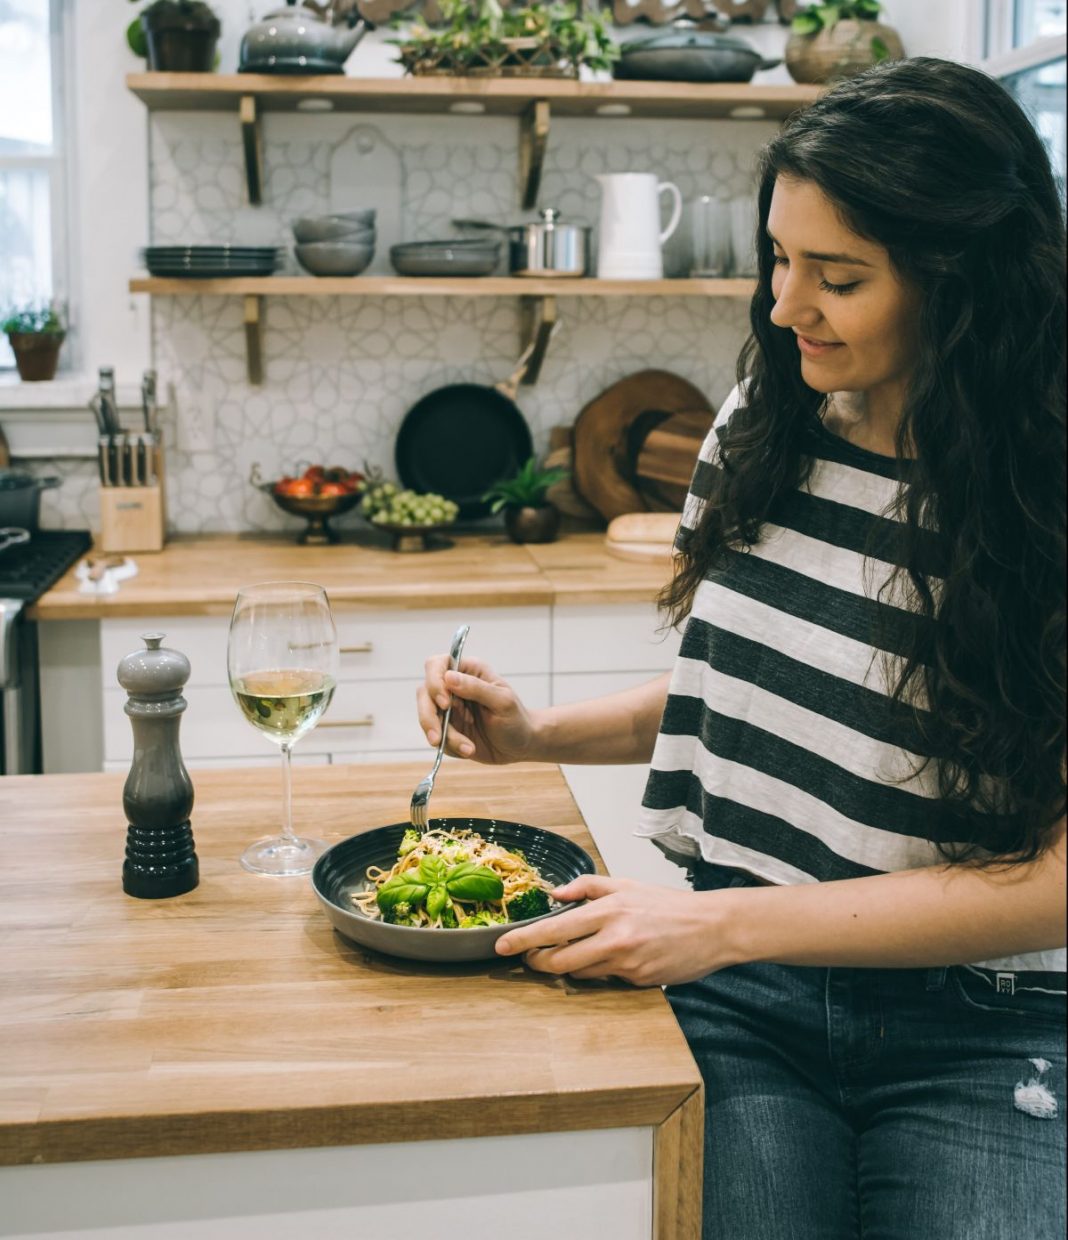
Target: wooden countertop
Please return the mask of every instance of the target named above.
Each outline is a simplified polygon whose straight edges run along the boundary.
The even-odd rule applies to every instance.
[[[568,533],[553,544],[519,546],[502,535],[456,534],[453,545],[424,553],[398,554],[366,534],[358,541],[323,547],[299,546],[293,538],[222,535],[174,538],[160,553],[134,555],[140,574],[121,583],[118,594],[101,598],[80,594],[73,568],[29,610],[30,619],[49,620],[168,615],[229,615],[238,587],[248,582],[289,579],[311,580],[326,586],[333,606],[348,609],[385,606],[418,609],[464,606],[535,606],[555,603],[651,602],[671,572],[668,562],[650,564],[620,560],[605,551],[603,533]]]
[[[122,775],[17,776],[0,779],[0,837],[5,845],[0,894],[0,1165],[657,1125],[699,1101],[700,1076],[661,991],[535,975],[513,959],[447,967],[396,960],[355,947],[332,931],[305,878],[273,879],[247,874],[236,861],[244,845],[274,826],[281,780],[259,769],[196,771],[193,827],[202,876],[197,890],[169,900],[140,901],[121,892],[121,869],[126,827],[121,806]],[[401,818],[423,767],[361,765],[294,769],[295,827],[332,841]],[[435,811],[509,817],[556,830],[597,854],[558,768],[528,765],[496,770],[449,764],[435,794]]]

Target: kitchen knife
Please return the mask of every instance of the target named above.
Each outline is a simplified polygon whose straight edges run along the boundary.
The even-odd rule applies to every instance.
[[[103,486],[108,487],[113,486],[111,468],[111,438],[106,434],[101,434],[98,440],[98,450],[100,479]]]

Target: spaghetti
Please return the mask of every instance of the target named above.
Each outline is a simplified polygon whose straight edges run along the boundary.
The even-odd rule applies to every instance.
[[[472,928],[528,918],[551,910],[548,894],[551,886],[520,852],[489,841],[472,830],[433,829],[421,834],[412,830],[405,833],[396,863],[388,869],[373,865],[366,869],[367,889],[352,893],[352,902],[368,917],[406,926],[437,929]]]

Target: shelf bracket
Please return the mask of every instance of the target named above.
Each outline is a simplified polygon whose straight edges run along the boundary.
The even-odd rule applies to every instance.
[[[528,386],[536,384],[551,339],[558,326],[556,297],[552,296],[521,296],[520,301],[520,346],[523,351],[533,348],[520,380],[521,384]]]
[[[527,209],[536,207],[550,127],[550,105],[547,99],[534,100],[520,116],[519,153],[519,178],[522,208]]]
[[[247,376],[249,384],[257,386],[263,383],[262,349],[263,299],[262,295],[246,295],[244,299],[244,309],[243,316],[245,335]]]
[[[245,95],[240,98],[239,114],[242,136],[248,197],[250,205],[261,205],[263,180],[262,147],[260,116],[255,97],[251,95]]]

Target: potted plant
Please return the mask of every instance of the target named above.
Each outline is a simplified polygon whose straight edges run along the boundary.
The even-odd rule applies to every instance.
[[[412,75],[510,76],[551,76],[578,77],[582,65],[592,70],[609,69],[619,50],[610,38],[607,13],[581,10],[576,3],[529,4],[519,8],[502,9],[497,0],[438,0],[444,23],[436,30],[419,21],[410,27],[406,38],[389,40],[399,48],[399,62]]]
[[[855,74],[886,59],[900,59],[906,54],[897,31],[878,20],[882,7],[878,0],[828,0],[823,3],[809,5],[792,18],[790,36],[784,52],[785,64],[792,78],[799,83],[826,83]]]
[[[61,315],[53,307],[29,305],[11,309],[0,323],[0,330],[6,333],[15,356],[19,376],[24,381],[45,381],[53,379],[56,372],[60,350],[66,331]]]
[[[126,32],[127,42],[136,55],[147,58],[149,70],[157,71],[184,72],[209,72],[215,68],[217,40],[221,31],[221,22],[209,5],[201,0],[154,0],[129,23]]]
[[[535,457],[531,457],[514,477],[497,483],[482,497],[484,501],[492,501],[491,512],[497,513],[504,509],[506,530],[513,543],[542,543],[554,541],[558,532],[560,516],[559,511],[547,501],[547,490],[567,476],[568,471],[562,468],[540,469]]]

